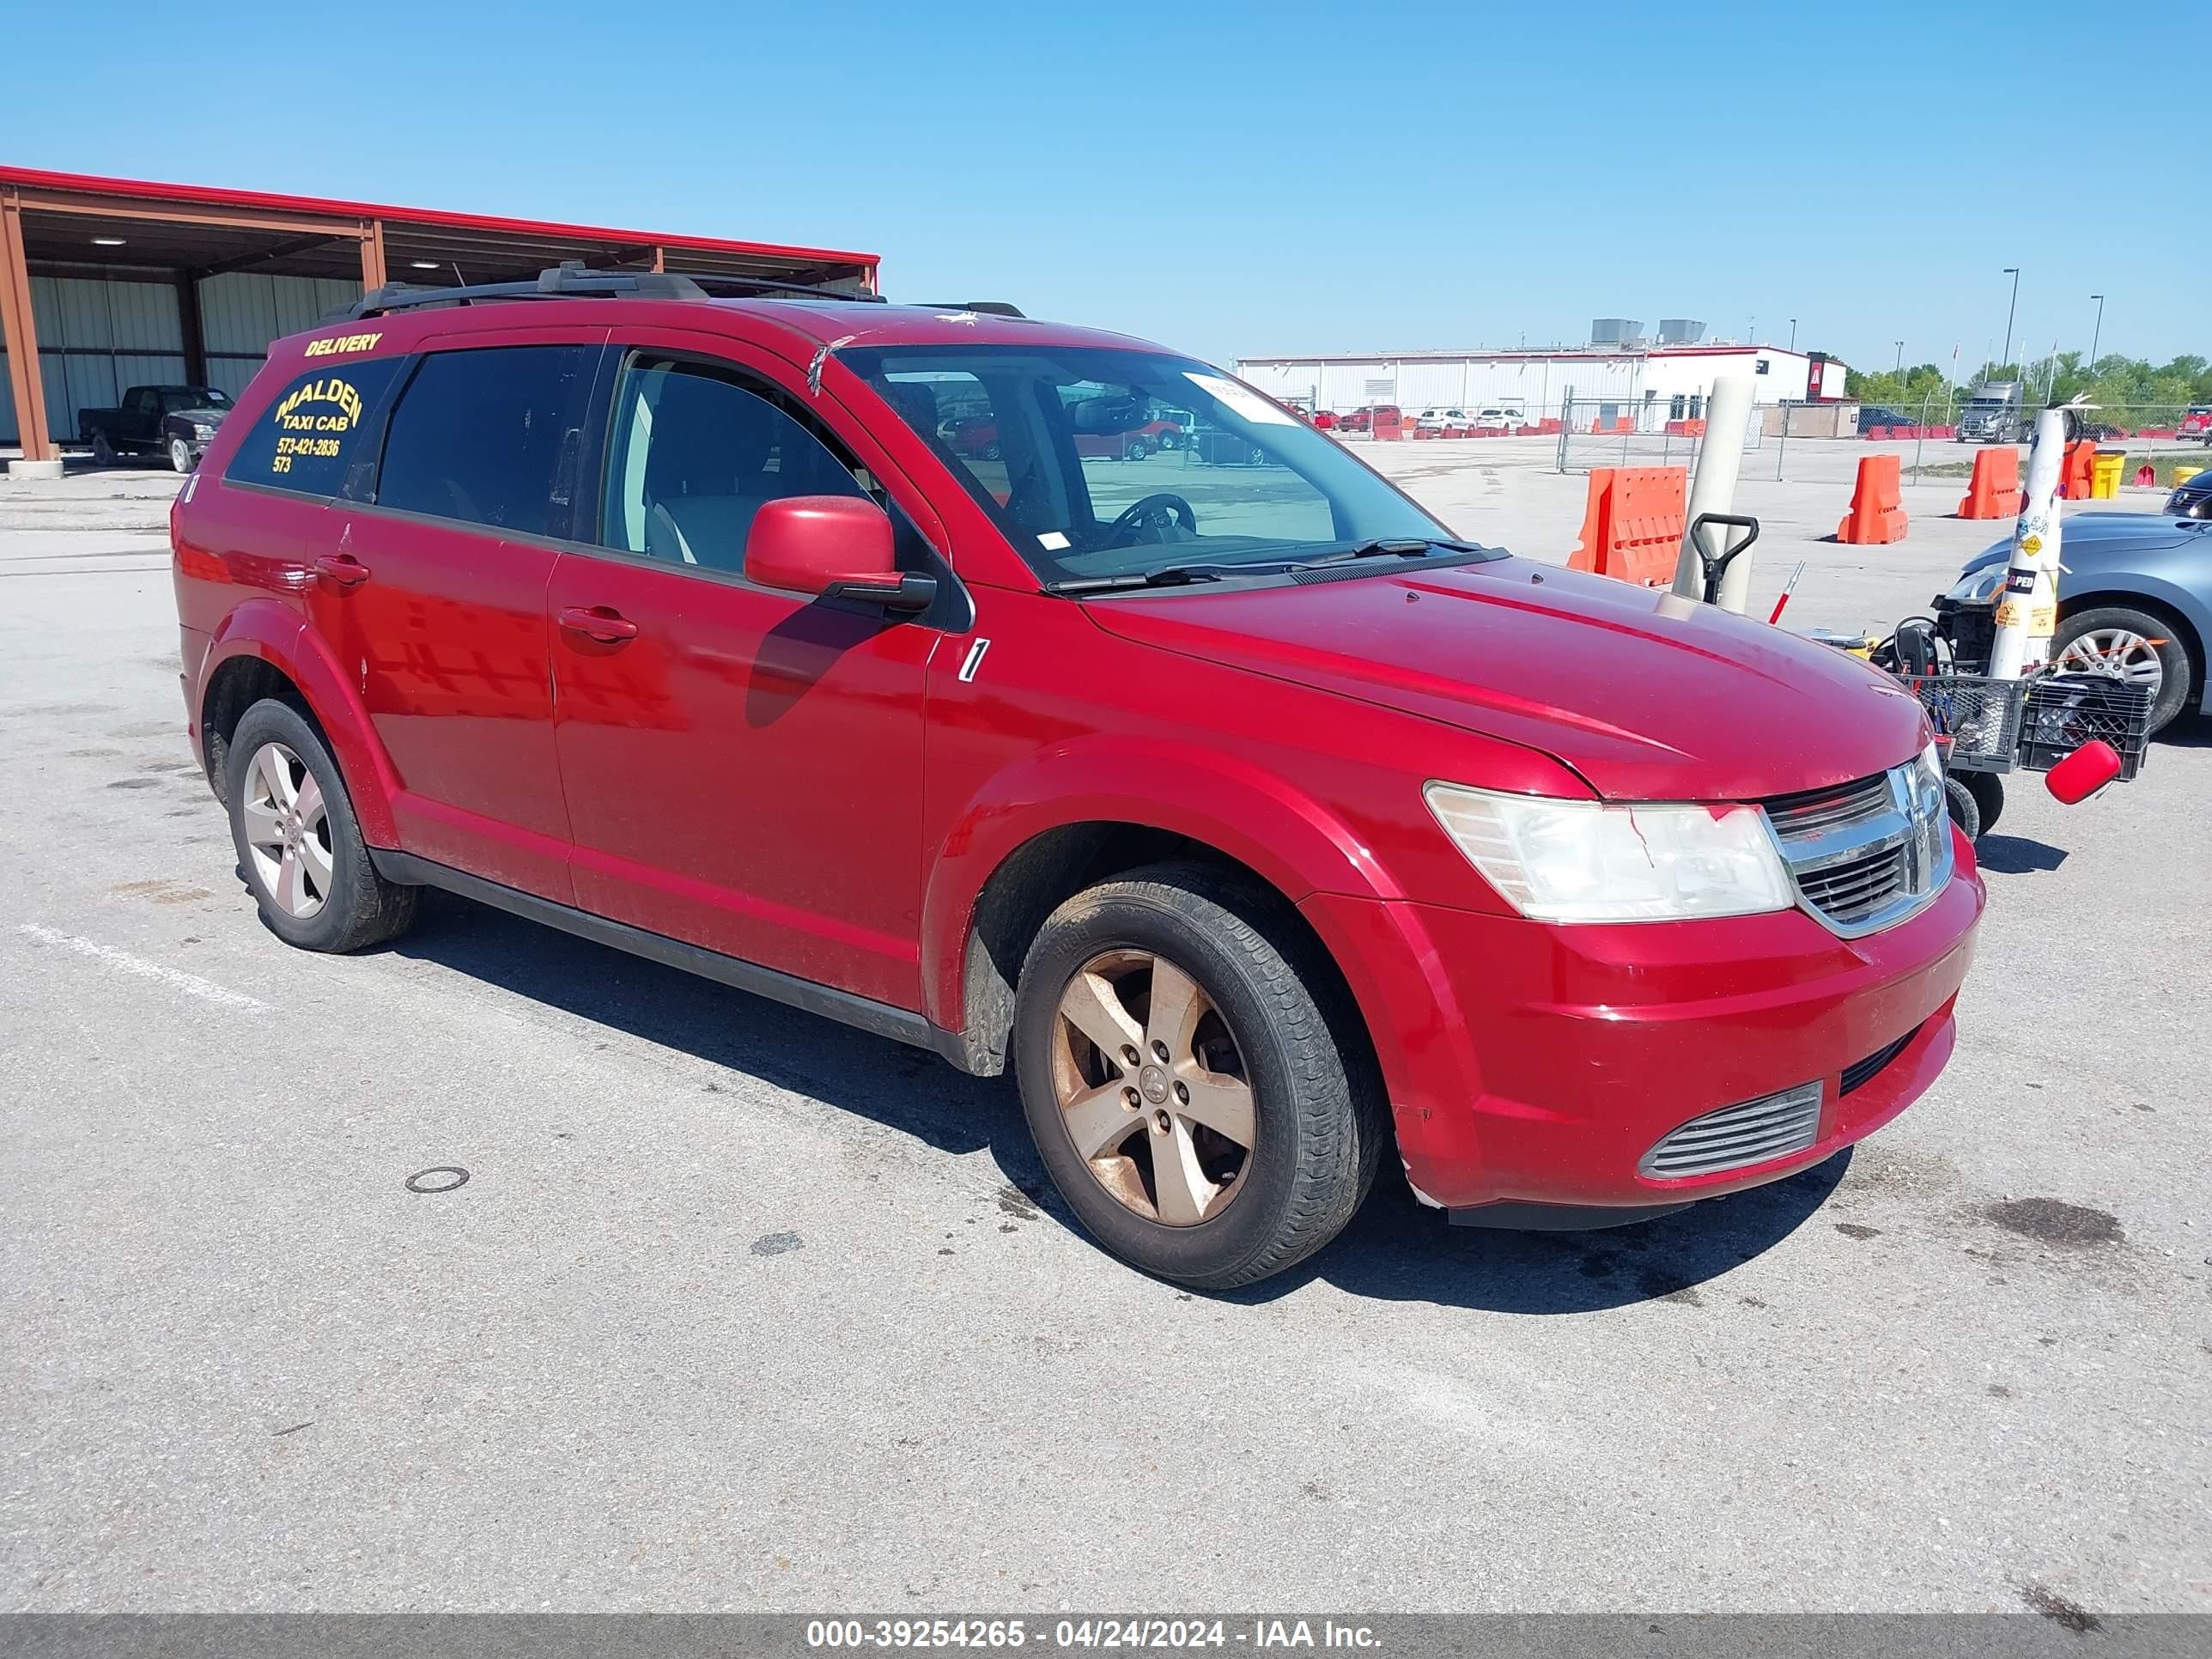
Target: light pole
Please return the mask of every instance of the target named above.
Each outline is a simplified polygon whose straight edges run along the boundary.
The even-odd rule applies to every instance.
[[[1794,318],[1789,319],[1790,330],[1789,345],[1789,349],[1794,352],[1797,319]]]
[[[2004,355],[2001,368],[2010,366],[2010,347],[2015,313],[2020,268],[2003,268],[2002,273],[2011,276],[2013,280],[2005,338]]]
[[[1896,341],[1896,363],[1893,376],[1899,380],[1901,386],[1902,380],[1901,361],[1903,341]]]
[[[2100,294],[2088,296],[2097,303],[2096,322],[2093,332],[2093,343],[2087,367],[2093,375],[2097,360],[2097,350],[2101,331],[2101,316],[2106,296]]]

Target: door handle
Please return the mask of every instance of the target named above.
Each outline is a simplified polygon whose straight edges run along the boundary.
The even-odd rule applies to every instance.
[[[314,562],[314,571],[344,588],[352,588],[369,580],[371,571],[349,554],[319,556]]]
[[[639,627],[608,606],[582,607],[565,607],[557,614],[560,628],[603,643],[618,643],[637,637]]]

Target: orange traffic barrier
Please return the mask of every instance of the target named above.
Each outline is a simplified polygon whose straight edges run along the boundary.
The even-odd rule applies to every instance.
[[[1584,520],[1577,547],[1568,567],[1648,586],[1662,586],[1672,583],[1686,525],[1687,468],[1595,469],[1590,475]]]
[[[2081,440],[2067,446],[2063,460],[2060,494],[2067,500],[2076,501],[2089,500],[2094,495],[2094,471],[2096,447],[2094,440]]]
[[[1895,543],[1905,538],[1908,522],[1899,492],[1900,457],[1893,453],[1866,456],[1859,461],[1856,484],[1850,509],[1836,532],[1837,542],[1862,544]]]
[[[1976,456],[1967,495],[1961,501],[1956,517],[1971,520],[1994,520],[2016,517],[2021,509],[2021,492],[2019,474],[2019,453],[2008,445],[1984,450]]]

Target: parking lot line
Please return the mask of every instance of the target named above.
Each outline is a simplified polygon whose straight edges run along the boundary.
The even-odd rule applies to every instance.
[[[37,924],[26,923],[18,926],[18,933],[43,943],[63,947],[115,970],[161,981],[176,990],[204,1001],[250,1012],[266,1013],[272,1012],[269,1004],[188,973],[175,969],[94,940]]]

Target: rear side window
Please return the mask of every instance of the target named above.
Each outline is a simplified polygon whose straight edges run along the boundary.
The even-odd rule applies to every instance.
[[[326,498],[339,495],[366,426],[405,359],[386,358],[313,370],[296,378],[258,416],[225,471],[226,482],[261,485]]]
[[[571,526],[569,505],[580,454],[582,427],[601,349],[595,345],[495,348],[436,353],[424,359],[389,420],[375,495],[377,504],[531,536],[567,536]]]

